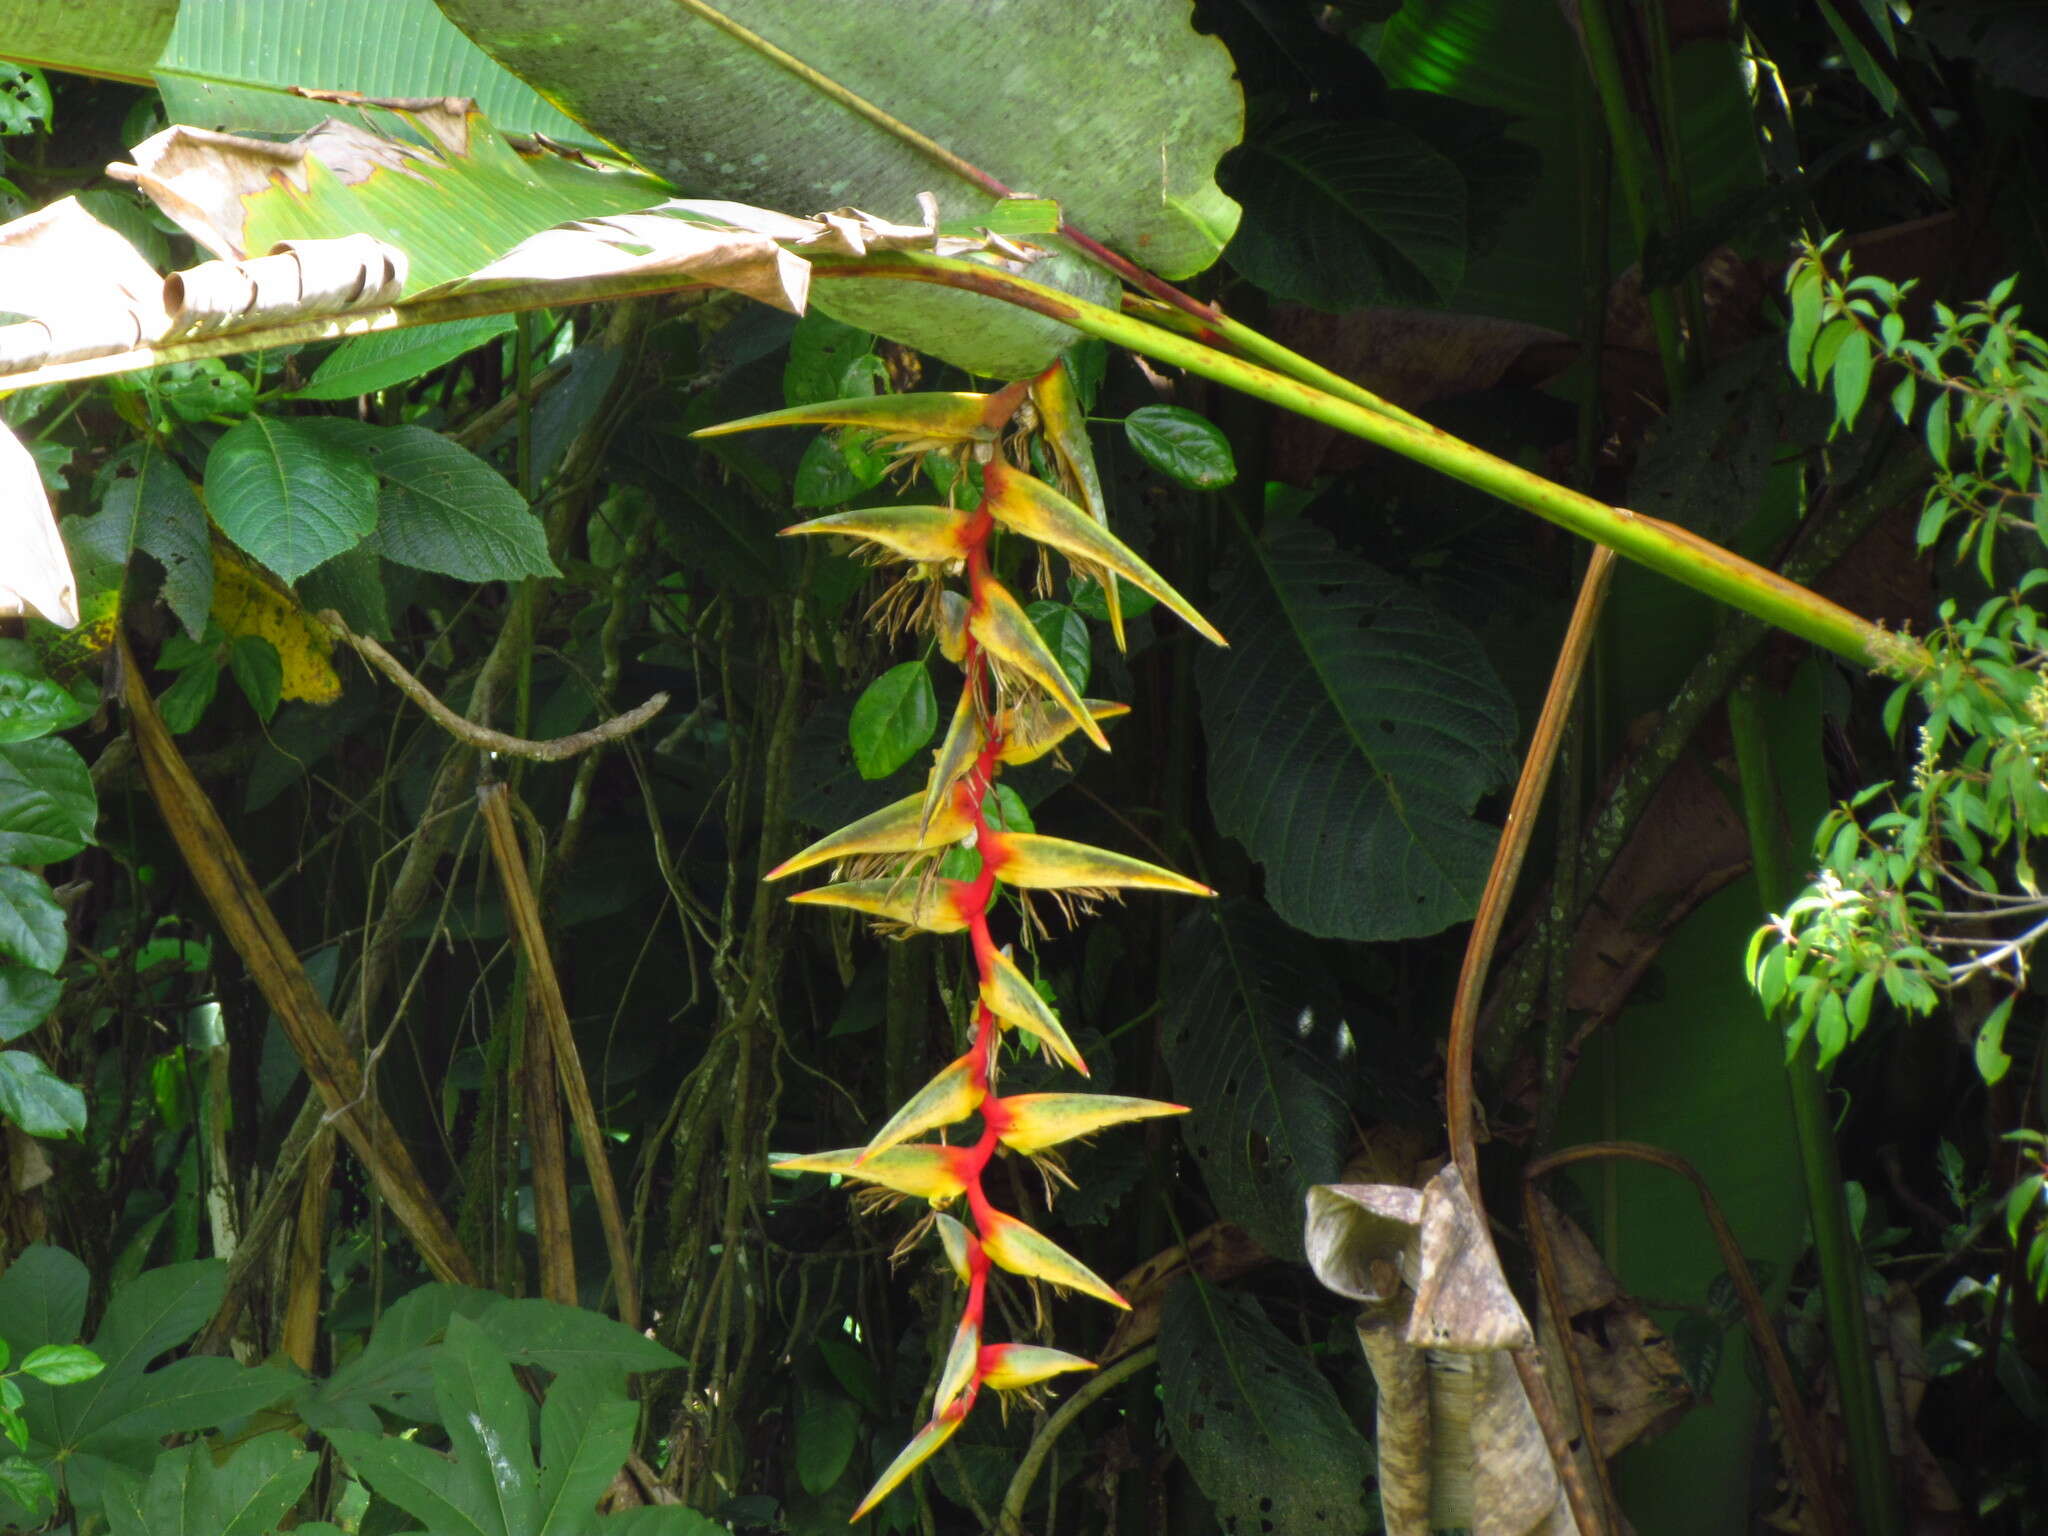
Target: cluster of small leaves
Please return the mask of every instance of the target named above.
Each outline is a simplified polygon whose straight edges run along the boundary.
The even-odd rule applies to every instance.
[[[1749,946],[1749,974],[1766,1007],[1786,1016],[1790,1051],[1812,1034],[1823,1066],[1869,1026],[1880,993],[1906,1014],[1931,1014],[1976,979],[1995,985],[1999,994],[1977,1022],[1974,1060],[1985,1083],[1997,1083],[2012,1066],[2005,1033],[2036,943],[2048,932],[2048,900],[2037,875],[2034,844],[2048,829],[2048,630],[2030,597],[2048,577],[2038,545],[2028,538],[2025,570],[1971,612],[1947,601],[1926,647],[1932,664],[1894,690],[1884,710],[1885,727],[1896,737],[1914,700],[1925,710],[1909,782],[1869,785],[1825,819],[1815,844],[1819,875]],[[1922,435],[1935,470],[1918,529],[1923,550],[1952,537],[1954,553],[1992,585],[2015,532],[2048,541],[2042,494],[2048,455],[2048,342],[2021,327],[2009,279],[1963,313],[1936,304],[1932,339],[1911,339],[1901,307],[1911,286],[1855,275],[1823,245],[1810,248],[1791,270],[1790,361],[1796,375],[1832,390],[1836,431],[1854,428],[1879,367],[1891,375],[1890,407],[1901,423]],[[2038,1203],[2038,1188],[2014,1210]]]
[[[93,840],[98,804],[87,766],[76,750],[53,734],[89,716],[94,702],[74,695],[43,674],[25,644],[0,641],[0,1042],[11,1042],[39,1026],[55,1008],[63,988],[58,977],[68,946],[65,912],[39,869],[74,856]],[[31,1051],[0,1050],[0,1114],[34,1136],[58,1137],[83,1131],[86,1111],[83,1094]]]
[[[89,1380],[104,1370],[104,1362],[88,1348],[75,1344],[42,1344],[29,1351],[17,1367],[0,1374],[0,1432],[14,1445],[14,1451],[0,1460],[0,1493],[31,1510],[55,1501],[55,1486],[47,1470],[23,1454],[29,1447],[29,1427],[22,1410],[27,1399],[16,1378],[23,1376],[52,1388]],[[0,1338],[0,1368],[11,1360],[11,1348]]]

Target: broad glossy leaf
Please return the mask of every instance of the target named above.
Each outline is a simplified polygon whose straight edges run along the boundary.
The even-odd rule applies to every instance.
[[[1168,1291],[1160,1333],[1160,1369],[1164,1415],[1171,1442],[1227,1530],[1359,1532],[1376,1528],[1380,1511],[1372,1493],[1375,1464],[1371,1448],[1304,1351],[1268,1319],[1254,1296],[1217,1289],[1193,1276]]]
[[[34,866],[71,858],[92,841],[98,805],[87,766],[78,752],[62,739],[47,739],[0,743],[0,861]]]
[[[599,1365],[569,1368],[558,1373],[549,1388],[541,1413],[541,1460],[536,1536],[579,1536],[606,1528],[593,1522],[593,1511],[631,1450],[639,1407],[618,1388],[616,1372]]]
[[[1454,294],[1463,276],[1467,249],[1466,186],[1456,166],[1407,129],[1383,118],[1330,122],[1293,122],[1248,143],[1230,163],[1228,180],[1246,213],[1226,256],[1233,268],[1277,298],[1336,312],[1369,304],[1442,304]]]
[[[517,322],[512,315],[496,315],[371,334],[345,340],[317,366],[310,381],[295,393],[296,398],[323,400],[346,399],[379,391],[418,378],[513,330]]]
[[[521,1536],[536,1529],[538,1491],[529,1438],[527,1404],[504,1353],[489,1340],[479,1326],[459,1316],[451,1320],[445,1343],[434,1365],[435,1395],[449,1439],[454,1465],[449,1474],[450,1484],[465,1491],[465,1503],[488,1513],[499,1536]]]
[[[378,1495],[424,1523],[433,1536],[508,1536],[494,1513],[494,1503],[480,1502],[476,1489],[451,1477],[450,1459],[410,1439],[336,1427],[325,1433],[350,1469]]]
[[[206,468],[206,495],[214,519],[229,539],[288,582],[361,542],[376,526],[378,511],[376,481],[367,459],[293,420],[256,415],[231,428],[211,449]]]
[[[44,880],[31,870],[0,863],[0,957],[53,973],[61,965],[66,949],[65,917]]]
[[[83,1132],[88,1114],[82,1090],[56,1075],[40,1058],[27,1051],[0,1051],[0,1115],[32,1136],[55,1138]]]
[[[673,0],[621,0],[580,12],[555,12],[538,28],[517,0],[442,0],[442,9],[486,50],[581,121],[661,174],[724,197],[799,212],[857,204],[907,221],[921,192],[936,191],[943,220],[975,220],[989,208],[990,193],[806,84],[810,71],[852,91],[897,121],[1015,188],[1057,200],[1075,223],[1165,276],[1184,277],[1210,264],[1236,222],[1236,207],[1214,186],[1212,168],[1240,131],[1242,109],[1229,58],[1217,39],[1195,33],[1188,5],[1150,0],[1105,0],[1086,11],[1087,25],[1050,26],[1034,7],[960,6],[945,0],[875,0],[843,11],[798,0],[726,0],[713,11],[795,59],[779,59],[706,19],[711,6],[678,7]]]
[[[1184,486],[1199,490],[1217,490],[1232,483],[1236,476],[1234,457],[1227,437],[1208,419],[1181,406],[1152,405],[1139,408],[1125,418],[1126,435],[1133,448],[1156,470]]]
[[[799,1482],[812,1495],[822,1494],[836,1484],[845,1471],[856,1445],[859,1420],[858,1409],[848,1398],[817,1386],[799,1388],[797,1408],[792,1427],[794,1436],[793,1457]]]
[[[62,994],[62,982],[53,974],[24,966],[0,964],[0,1042],[12,1041],[38,1026],[55,1007]]]
[[[114,1536],[266,1536],[306,1490],[320,1459],[293,1436],[280,1430],[241,1443],[223,1464],[215,1461],[211,1446],[200,1440],[159,1454],[147,1480],[117,1469],[109,1480],[121,1496],[109,1498],[107,1510]]]
[[[48,1385],[61,1386],[88,1379],[104,1369],[104,1363],[91,1351],[80,1345],[62,1344],[46,1344],[31,1350],[23,1356],[18,1367],[20,1372]]]
[[[558,574],[548,555],[544,528],[523,497],[490,465],[444,435],[420,426],[401,426],[382,433],[371,445],[371,464],[385,484],[378,500],[377,526],[371,542],[378,553],[395,563],[471,581],[506,581]]]
[[[922,661],[910,661],[891,668],[869,685],[853,706],[848,737],[861,775],[870,780],[885,778],[904,765],[929,742],[938,724],[938,705],[929,672]]]
[[[1219,1211],[1251,1232],[1270,1252],[1291,1258],[1302,1254],[1301,1213],[1308,1187],[1336,1178],[1350,1124],[1349,1108],[1336,1087],[1342,1016],[1310,945],[1262,909],[1234,902],[1190,914],[1175,934],[1166,973],[1164,1048],[1175,1094],[1194,1108],[1180,1127]]]
[[[58,684],[45,678],[25,676],[14,672],[0,671],[0,744],[28,741],[69,728],[87,717],[92,711]]]
[[[51,5],[45,0],[5,0],[0,5],[0,31],[10,59],[63,70],[89,69],[93,73],[138,84],[148,84],[151,70],[170,36],[179,8],[178,0],[97,0],[90,6]]]
[[[432,1390],[431,1368],[439,1337],[455,1314],[476,1318],[505,1299],[493,1293],[470,1287],[432,1283],[411,1290],[385,1310],[363,1350],[299,1400],[299,1410],[313,1428],[345,1427],[374,1433],[380,1426],[376,1407],[420,1417],[408,1409]]]
[[[126,1456],[135,1442],[152,1442],[167,1434],[191,1431],[229,1422],[284,1399],[301,1380],[282,1368],[264,1365],[245,1367],[226,1357],[192,1356],[142,1374],[117,1395],[103,1401],[100,1415],[80,1432],[83,1450],[111,1458]]]
[[[1469,916],[1476,905],[1497,833],[1471,815],[1481,796],[1505,783],[1513,771],[1514,711],[1474,635],[1403,584],[1336,548],[1320,530],[1296,524],[1249,548],[1215,613],[1234,648],[1206,653],[1196,661],[1208,747],[1210,800],[1220,829],[1241,841],[1266,869],[1267,900],[1288,923],[1321,936],[1385,941],[1434,933]]]
[[[476,1327],[515,1363],[538,1365],[552,1371],[598,1368],[627,1373],[672,1369],[684,1363],[673,1352],[615,1319],[590,1310],[535,1298],[502,1300],[476,1317]],[[456,1331],[455,1319],[449,1323],[450,1338]]]

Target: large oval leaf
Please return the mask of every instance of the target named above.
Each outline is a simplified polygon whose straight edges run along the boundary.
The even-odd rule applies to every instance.
[[[1214,164],[1241,132],[1242,102],[1225,47],[1193,30],[1188,0],[1102,0],[1081,10],[1044,0],[867,0],[854,6],[804,0],[612,0],[600,7],[535,6],[531,0],[440,0],[442,10],[481,47],[601,136],[627,148],[652,170],[709,194],[801,214],[852,204],[900,221],[915,218],[917,193],[936,192],[945,219],[982,221],[990,192],[949,168],[918,142],[934,143],[1020,192],[1058,199],[1073,222],[1155,271],[1177,279],[1210,265],[1237,224],[1237,207],[1213,182]],[[827,91],[850,92],[901,127],[884,128]]]
[[[87,765],[79,753],[62,739],[44,739],[0,744],[0,861],[37,866],[70,858],[92,841],[98,805]]]
[[[296,421],[258,415],[247,418],[224,434],[210,451],[205,472],[206,494],[215,521],[230,540],[288,582],[359,543],[375,527],[377,516],[376,480],[365,457]]]
[[[1390,120],[1370,119],[1350,122],[1294,124],[1248,144],[1232,161],[1228,178],[1245,203],[1245,220],[1228,250],[1230,266],[1277,297],[1336,312],[1370,304],[1439,304],[1450,298],[1462,279],[1466,257],[1466,186],[1456,166],[1414,134]]]
[[[1333,1389],[1298,1346],[1268,1319],[1254,1297],[1218,1290],[1192,1276],[1168,1291],[1161,1324],[1160,1361],[1164,1415],[1173,1447],[1214,1506],[1223,1531],[1243,1533],[1355,1533],[1379,1528],[1373,1451],[1346,1414]]]
[[[1209,757],[1211,802],[1220,830],[1241,840],[1266,869],[1268,902],[1292,925],[1319,936],[1387,941],[1430,934],[1472,915],[1497,834],[1470,814],[1481,796],[1503,784],[1513,772],[1514,708],[1472,633],[1393,577],[1338,550],[1322,531],[1297,522],[1254,544],[1213,615],[1233,647],[1206,653],[1197,663]]]
[[[403,426],[384,431],[369,444],[376,473],[387,482],[380,498],[374,547],[386,558],[400,564],[473,581],[506,580],[558,574],[548,554],[544,527],[523,498],[497,470],[452,440],[423,426]]]
[[[1336,1085],[1345,1027],[1338,1004],[1307,940],[1249,902],[1231,902],[1195,911],[1182,921],[1168,955],[1164,1047],[1176,1097],[1194,1108],[1181,1128],[1218,1210],[1278,1256],[1302,1257],[1302,1207],[1309,1187],[1336,1178],[1349,1128],[1349,1110]]]

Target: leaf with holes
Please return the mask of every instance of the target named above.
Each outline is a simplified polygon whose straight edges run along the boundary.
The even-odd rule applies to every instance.
[[[297,421],[257,415],[246,419],[221,436],[209,454],[205,472],[206,497],[215,521],[230,540],[288,582],[361,542],[377,525],[378,507],[375,477],[364,454],[342,446]]]
[[[1251,1296],[1218,1290],[1192,1275],[1168,1291],[1162,1318],[1159,1355],[1164,1414],[1172,1445],[1214,1507],[1222,1530],[1244,1536],[1260,1533],[1363,1532],[1380,1524],[1373,1451],[1301,1348],[1281,1333]]]
[[[184,471],[150,438],[113,458],[97,479],[103,513],[129,524],[128,542],[156,560],[164,569],[163,599],[188,635],[196,639],[203,633],[213,597],[214,574],[208,516]]]
[[[1497,833],[1471,815],[1481,796],[1505,784],[1514,771],[1515,710],[1474,635],[1406,585],[1336,548],[1325,533],[1297,522],[1253,545],[1212,615],[1233,648],[1207,652],[1196,662],[1208,748],[1210,801],[1220,830],[1242,842],[1266,869],[1268,902],[1290,924],[1318,936],[1377,941],[1431,935],[1473,914]]]
[[[1232,902],[1191,912],[1177,931],[1168,955],[1164,1055],[1178,1099],[1194,1107],[1181,1129],[1220,1213],[1250,1231],[1268,1251],[1297,1258],[1302,1255],[1301,1212],[1308,1187],[1336,1178],[1349,1125],[1349,1111],[1336,1086],[1347,1038],[1329,982],[1308,940],[1251,903]]]

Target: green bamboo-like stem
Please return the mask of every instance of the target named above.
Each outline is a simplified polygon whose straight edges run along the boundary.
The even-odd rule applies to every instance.
[[[1862,1265],[1851,1225],[1823,1080],[1809,1034],[1787,1064],[1787,1078],[1820,1276],[1827,1328],[1841,1405],[1859,1529],[1868,1536],[1901,1536],[1903,1524],[1864,1311]],[[1766,910],[1774,910],[1791,896],[1775,780],[1753,682],[1747,682],[1730,694],[1728,709],[1759,896]]]
[[[899,253],[886,256],[816,259],[817,277],[845,276],[897,278],[977,291],[1057,319],[1079,330],[1212,380],[1408,457],[1613,549],[1616,553],[1865,666],[1916,670],[1927,664],[1923,647],[1682,528],[1598,501],[1426,425],[1411,426],[1174,333],[1014,276],[965,260]]]
[[[1587,0],[1578,7],[1584,50],[1605,118],[1639,258],[1650,233],[1666,225],[1662,180],[1651,160],[1642,127],[1631,109],[1608,0]],[[1683,393],[1686,381],[1683,348],[1671,293],[1663,288],[1652,289],[1647,282],[1642,285],[1668,390],[1674,400]]]

